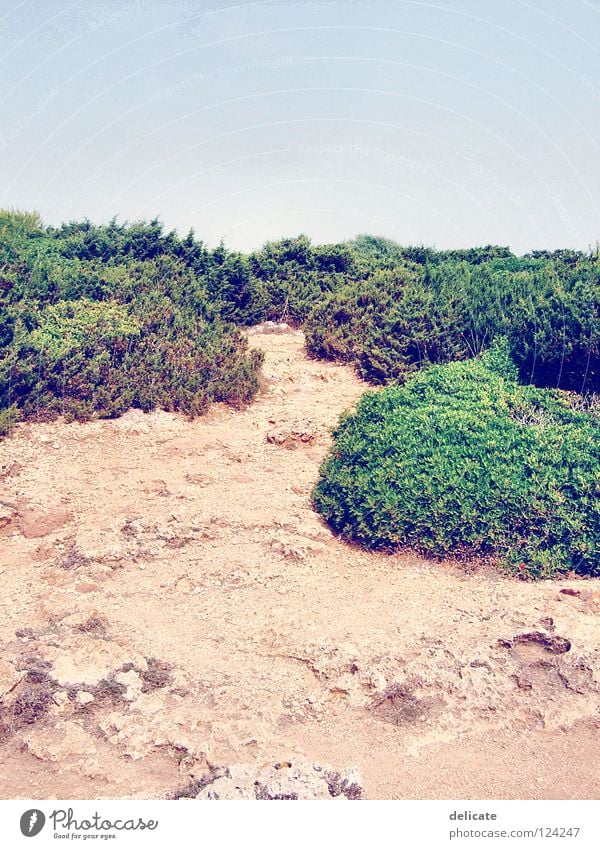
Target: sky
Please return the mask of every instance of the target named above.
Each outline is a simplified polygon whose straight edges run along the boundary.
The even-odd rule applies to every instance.
[[[39,211],[46,224],[88,218],[96,223],[157,218],[183,235],[191,228],[205,243],[249,251],[269,240],[305,233],[316,242],[340,241],[366,232],[401,242],[447,248],[500,243],[520,253],[539,248],[589,248],[600,238],[600,0],[342,0],[230,2],[207,0],[0,0],[0,207]]]

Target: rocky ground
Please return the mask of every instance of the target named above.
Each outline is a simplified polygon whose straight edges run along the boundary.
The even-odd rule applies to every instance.
[[[336,540],[310,508],[310,492],[330,441],[329,429],[366,388],[347,367],[306,359],[301,333],[253,333],[250,340],[267,352],[263,395],[244,412],[218,407],[193,423],[173,414],[130,412],[121,419],[84,424],[45,423],[21,425],[13,438],[0,443],[0,572],[2,580],[0,631],[0,796],[4,798],[246,797],[277,798],[599,798],[600,580],[523,583],[500,575],[484,564],[437,564],[412,555],[390,556],[365,553]]]

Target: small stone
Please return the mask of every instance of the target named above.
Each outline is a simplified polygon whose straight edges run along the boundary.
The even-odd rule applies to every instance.
[[[86,691],[79,691],[77,694],[76,699],[79,704],[83,706],[87,705],[91,703],[95,700],[93,695]]]
[[[59,690],[54,693],[53,698],[56,704],[60,706],[63,706],[69,702],[69,696],[67,691],[63,690]]]
[[[281,445],[285,444],[291,434],[281,431],[276,431],[272,430],[267,433],[266,440],[269,444]]]
[[[122,684],[126,689],[123,698],[127,701],[131,702],[138,698],[142,691],[143,682],[138,673],[134,670],[129,670],[131,671],[118,673],[114,676],[115,680]]]

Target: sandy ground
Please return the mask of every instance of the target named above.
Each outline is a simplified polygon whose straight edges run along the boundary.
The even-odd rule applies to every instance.
[[[367,388],[347,367],[306,359],[301,333],[251,335],[252,343],[266,350],[264,392],[245,412],[218,407],[193,423],[172,414],[132,411],[119,420],[77,424],[26,424],[0,446],[0,566],[2,582],[0,629],[0,797],[81,798],[166,797],[187,787],[212,767],[299,759],[360,770],[367,798],[597,798],[600,787],[600,582],[573,580],[530,584],[506,578],[481,565],[436,564],[411,555],[389,556],[364,553],[335,539],[310,508],[310,493],[337,419]]]

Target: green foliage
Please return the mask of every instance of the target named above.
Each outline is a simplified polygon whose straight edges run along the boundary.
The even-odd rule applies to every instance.
[[[471,554],[494,555],[519,575],[543,578],[570,571],[588,575],[600,575],[600,421],[590,413],[573,410],[563,393],[518,385],[505,347],[497,346],[492,352],[476,359],[433,367],[416,375],[402,387],[395,386],[362,397],[355,414],[344,417],[335,434],[335,443],[322,468],[313,496],[316,508],[336,532],[367,547],[389,549],[412,547],[428,555]]]
[[[190,234],[183,240],[165,233],[158,222],[96,227],[87,222],[44,230],[37,216],[18,213],[0,213],[0,435],[7,435],[19,418],[45,419],[59,414],[78,419],[118,416],[132,406],[148,411],[158,407],[198,415],[214,400],[238,406],[251,400],[258,391],[261,354],[249,351],[246,339],[227,319],[231,298],[224,283],[225,296],[209,291],[211,262],[207,251]]]
[[[37,327],[29,333],[28,343],[35,353],[48,356],[53,359],[64,355],[75,349],[83,346],[92,337],[102,337],[109,346],[124,338],[140,336],[140,323],[131,317],[125,306],[116,303],[106,302],[97,303],[86,299],[75,301],[61,301],[49,306],[40,314]]]
[[[17,405],[13,404],[8,407],[0,410],[0,437],[10,436],[16,423],[20,420],[20,414]]]
[[[301,324],[307,317],[312,306],[320,301],[325,294],[334,290],[358,273],[358,269],[351,251],[347,245],[325,245],[313,247],[306,235],[269,243],[249,256],[249,265],[251,276],[252,306],[248,313],[249,321],[264,320],[286,321],[294,325]]]
[[[308,351],[316,356],[353,363],[362,377],[376,383],[402,381],[419,368],[437,362],[443,362],[465,356],[467,350],[464,341],[454,336],[452,326],[456,319],[449,296],[444,303],[431,288],[422,285],[421,272],[413,265],[375,273],[365,281],[345,286],[321,301],[313,309],[305,327]]]
[[[315,356],[353,363],[362,376],[378,384],[402,380],[424,365],[474,356],[489,347],[493,340],[505,335],[523,381],[584,392],[600,389],[600,264],[596,256],[561,252],[535,257],[504,256],[504,249],[437,253],[427,249],[394,249],[383,240],[361,240],[363,278],[348,282],[314,304],[305,324],[308,351]],[[369,270],[373,257],[385,270]]]

